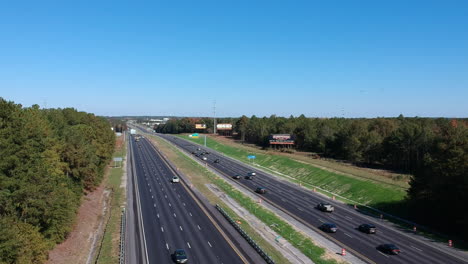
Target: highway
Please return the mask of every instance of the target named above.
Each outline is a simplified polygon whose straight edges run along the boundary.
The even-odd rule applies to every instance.
[[[421,239],[408,230],[399,230],[381,220],[363,214],[353,208],[325,197],[312,191],[300,187],[285,180],[281,180],[264,172],[253,169],[247,165],[227,157],[215,151],[173,136],[161,134],[156,134],[185,150],[189,154],[200,148],[210,152],[207,156],[206,164],[216,170],[227,179],[244,187],[254,192],[257,187],[261,186],[267,188],[267,193],[258,196],[312,229],[316,229],[326,237],[368,263],[436,263],[440,264],[459,263],[468,263],[467,254],[454,249]],[[398,255],[388,255],[377,250],[377,245],[391,243],[397,245],[402,252]],[[325,233],[317,228],[324,222],[335,223],[339,228],[338,232],[333,234]],[[362,223],[371,223],[377,227],[377,234],[365,234],[356,229]],[[321,201],[329,202],[335,206],[335,212],[331,213],[322,212],[314,207]],[[257,174],[253,180],[246,180],[243,176],[254,170]],[[231,179],[234,174],[239,174],[243,177],[238,180]],[[221,161],[215,164],[216,159]],[[202,157],[192,156],[201,159]]]
[[[171,256],[175,250],[180,248],[186,251],[188,258],[188,263],[249,263],[249,259],[245,257],[219,225],[210,215],[184,183],[174,183],[170,182],[175,173],[151,143],[147,139],[141,138],[138,143],[131,137],[129,150],[134,160],[136,182],[138,198],[141,204],[141,216],[143,239],[139,246],[144,249],[134,251],[141,252],[144,256],[134,257],[136,263],[173,263]],[[127,244],[132,242],[127,240]]]

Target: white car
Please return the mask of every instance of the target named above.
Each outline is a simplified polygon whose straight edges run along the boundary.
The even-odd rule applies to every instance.
[[[207,157],[203,157],[202,159],[206,161],[207,159]]]
[[[174,183],[179,183],[180,181],[179,177],[175,176],[174,176],[171,181]]]

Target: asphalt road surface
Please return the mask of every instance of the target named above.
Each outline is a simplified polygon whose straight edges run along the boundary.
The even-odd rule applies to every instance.
[[[147,249],[140,251],[148,255],[139,259],[147,259],[148,263],[173,263],[171,254],[177,249],[184,249],[188,256],[188,263],[249,263],[246,259],[225,234],[194,197],[183,182],[174,184],[170,181],[175,174],[153,146],[144,137],[137,143],[131,136],[130,148],[134,161],[138,193],[141,204],[143,239]]]
[[[364,261],[370,263],[412,263],[416,264],[427,263],[447,264],[452,263],[468,263],[466,253],[422,239],[408,230],[399,230],[381,220],[363,214],[351,207],[325,198],[321,195],[292,184],[284,180],[280,180],[270,175],[252,168],[244,164],[229,158],[212,150],[174,136],[159,134],[158,135],[185,150],[196,158],[202,159],[203,156],[208,159],[204,162],[232,181],[249,189],[253,192],[260,186],[266,188],[267,194],[257,194],[259,198],[272,204],[279,209],[292,216],[297,220],[311,228],[317,228],[323,223],[335,223],[339,228],[336,233],[326,233],[322,231],[323,235],[346,249]],[[378,245],[389,243],[397,245],[402,252],[398,255],[389,255],[377,250]],[[359,231],[357,227],[364,223],[374,224],[377,228],[377,234],[367,234]],[[323,201],[330,203],[335,207],[335,211],[331,213],[323,212],[315,208],[318,203]],[[252,180],[248,180],[243,177],[250,171],[255,171],[257,175]],[[194,155],[208,149],[209,153],[198,157]],[[234,174],[240,174],[242,179],[236,180],[231,179]],[[219,159],[219,163],[215,163],[215,159]]]

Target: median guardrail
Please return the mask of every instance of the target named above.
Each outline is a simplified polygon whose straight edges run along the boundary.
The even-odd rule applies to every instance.
[[[268,264],[273,264],[275,263],[266,252],[263,251],[263,250],[235,221],[230,216],[227,212],[217,204],[216,203],[216,208],[230,223],[242,236],[259,254]]]
[[[120,248],[119,263],[121,264],[125,264],[125,240],[126,232],[125,234],[126,226],[126,211],[125,206],[122,210],[121,218],[120,239]]]

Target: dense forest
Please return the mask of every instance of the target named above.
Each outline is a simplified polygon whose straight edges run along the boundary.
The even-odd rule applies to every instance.
[[[268,147],[268,135],[284,133],[294,135],[297,150],[314,152],[321,156],[344,160],[362,165],[377,166],[413,174],[408,192],[407,200],[403,201],[406,212],[405,216],[423,224],[429,225],[439,230],[456,233],[468,237],[468,169],[468,119],[424,118],[406,118],[402,116],[395,118],[350,119],[340,118],[320,119],[302,116],[286,118],[274,116],[259,118],[255,116],[247,117],[219,119],[217,123],[232,123],[235,136],[240,140]],[[171,120],[166,123],[155,127],[156,132],[165,133],[195,133],[194,123],[206,123],[208,132],[212,132],[213,120],[207,119],[180,118]],[[387,204],[379,208],[391,208]]]
[[[44,263],[47,258],[48,252],[55,244],[65,239],[72,227],[80,200],[84,193],[93,189],[99,184],[103,176],[105,167],[112,155],[115,141],[114,135],[107,120],[94,115],[68,108],[64,109],[41,109],[36,105],[26,108],[0,98],[0,263]]]

